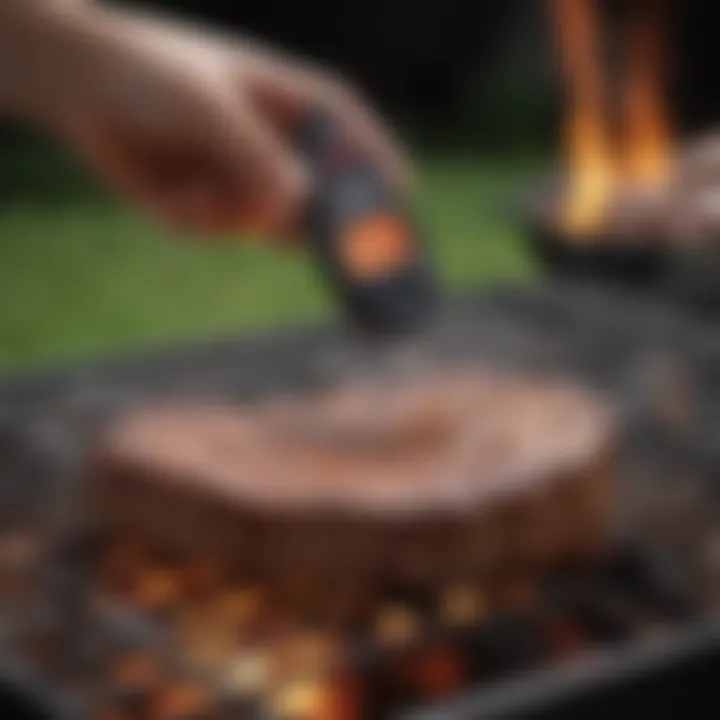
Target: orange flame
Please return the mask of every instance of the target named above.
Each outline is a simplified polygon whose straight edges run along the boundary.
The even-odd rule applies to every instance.
[[[549,0],[555,26],[558,55],[568,98],[563,134],[567,185],[561,209],[560,223],[572,237],[587,238],[602,225],[611,202],[623,185],[638,187],[659,187],[666,181],[670,171],[671,139],[662,98],[663,75],[662,22],[652,3],[641,2],[631,18],[626,36],[628,69],[625,85],[622,152],[616,152],[606,101],[605,84],[600,42],[600,22],[594,0]]]
[[[668,182],[671,166],[671,134],[668,117],[662,101],[665,61],[662,15],[660,3],[640,2],[629,25],[627,39],[628,67],[625,103],[625,156],[624,175],[626,182],[634,186],[654,188],[662,187]]]
[[[595,228],[604,215],[615,181],[615,170],[613,166],[610,139],[607,132],[604,114],[603,82],[597,37],[598,21],[592,0],[551,0],[555,23],[561,69],[565,79],[568,98],[564,134],[567,180],[567,194],[563,204],[561,221],[564,227],[573,234],[581,235]]]

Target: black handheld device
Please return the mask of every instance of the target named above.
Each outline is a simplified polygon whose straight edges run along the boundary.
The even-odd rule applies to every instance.
[[[428,255],[418,227],[400,193],[391,186],[377,167],[349,141],[338,124],[327,114],[315,111],[302,118],[300,133],[300,147],[313,174],[313,193],[307,209],[306,228],[311,251],[315,253],[331,287],[344,305],[347,317],[354,327],[369,335],[403,335],[421,328],[432,314],[435,302],[435,288]]]

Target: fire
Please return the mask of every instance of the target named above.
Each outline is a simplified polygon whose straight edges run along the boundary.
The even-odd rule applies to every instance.
[[[623,89],[621,142],[617,143],[607,101],[608,95],[602,59],[601,24],[594,0],[549,0],[555,27],[558,53],[567,95],[567,104],[563,133],[565,160],[566,191],[561,210],[561,225],[574,237],[590,237],[601,225],[616,194],[626,188],[659,188],[667,181],[670,168],[671,136],[663,101],[663,70],[662,20],[654,3],[640,2],[630,18],[625,39],[628,69]]]
[[[668,117],[662,102],[665,59],[661,3],[644,2],[639,5],[629,25],[627,39],[629,66],[627,78],[625,108],[625,180],[633,186],[656,188],[666,185],[670,174],[672,141]]]
[[[566,196],[562,210],[562,222],[564,227],[574,235],[583,235],[597,228],[607,211],[616,183],[615,169],[609,155],[607,142],[603,134],[601,125],[589,111],[576,111],[571,113],[567,123],[567,143],[568,163]]]
[[[564,136],[567,170],[567,192],[562,211],[562,224],[574,234],[581,234],[594,228],[604,215],[615,181],[610,139],[607,132],[604,114],[604,92],[596,30],[598,23],[592,0],[550,0],[555,21],[559,56],[568,96]]]

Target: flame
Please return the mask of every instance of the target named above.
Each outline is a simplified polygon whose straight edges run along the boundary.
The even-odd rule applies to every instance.
[[[598,21],[592,0],[550,0],[555,24],[561,70],[565,80],[568,98],[564,132],[567,192],[563,205],[561,221],[564,227],[573,234],[581,235],[595,228],[604,215],[616,180],[610,141],[603,111],[604,103],[603,82],[597,37]]]
[[[598,227],[605,216],[616,184],[615,168],[609,157],[608,147],[601,125],[591,112],[581,110],[570,114],[567,123],[567,142],[566,151],[569,157],[566,194],[562,210],[561,220],[563,227],[575,236],[586,236]]]
[[[629,24],[627,39],[628,69],[625,102],[625,154],[624,177],[626,182],[636,187],[660,188],[668,182],[671,168],[671,132],[667,113],[663,103],[663,86],[665,65],[663,27],[660,3],[646,1],[639,4]]]
[[[670,172],[671,144],[670,129],[662,99],[663,73],[662,17],[653,3],[643,1],[630,18],[625,38],[628,69],[624,85],[622,145],[616,149],[607,105],[600,39],[601,24],[594,0],[549,0],[555,28],[557,50],[568,99],[563,131],[566,187],[560,214],[561,226],[574,238],[588,238],[601,226],[616,193],[626,186],[649,188],[663,186]]]

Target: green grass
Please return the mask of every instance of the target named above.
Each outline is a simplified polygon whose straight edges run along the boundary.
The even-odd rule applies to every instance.
[[[162,344],[188,336],[287,323],[326,316],[333,309],[305,254],[237,244],[191,243],[168,235],[119,205],[108,202],[51,157],[35,156],[31,163],[26,156],[13,165],[4,154],[0,179],[0,366],[11,367]],[[507,200],[537,168],[537,164],[485,165],[480,159],[428,158],[417,204],[430,233],[444,285],[455,289],[500,280],[521,280],[532,276],[532,269],[523,252],[513,214],[507,209]]]

